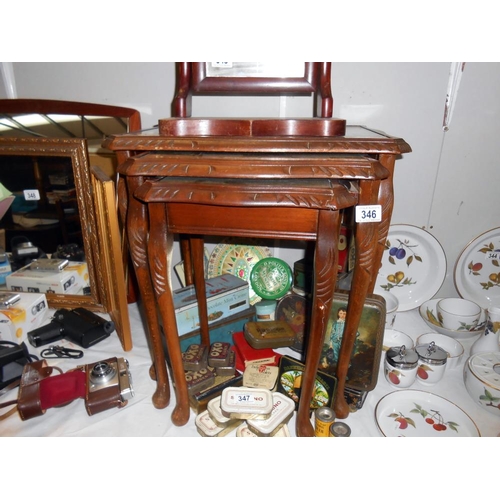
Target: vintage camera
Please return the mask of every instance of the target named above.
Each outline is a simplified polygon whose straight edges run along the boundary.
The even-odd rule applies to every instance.
[[[131,376],[128,361],[123,358],[112,357],[92,364],[82,365],[63,373],[56,366],[52,367],[44,360],[39,360],[27,363],[24,367],[20,381],[17,400],[10,401],[11,405],[17,403],[17,408],[22,421],[43,415],[49,408],[60,408],[77,399],[83,399],[87,413],[91,415],[114,408],[123,408],[134,395]]]
[[[128,400],[134,396],[131,374],[130,375],[128,360],[121,358],[110,358],[93,364],[84,365],[86,376],[87,395],[85,401],[86,408],[89,415],[91,415],[115,407],[122,407],[126,405]]]
[[[37,357],[30,354],[25,343],[18,344],[8,341],[0,341],[0,391],[13,382],[20,379],[25,365],[37,359]]]
[[[28,332],[28,340],[31,345],[35,347],[39,347],[62,339],[67,338],[72,342],[82,347],[87,348],[105,339],[115,330],[114,322],[105,320],[96,314],[84,308],[76,308],[71,310],[61,309],[56,311],[50,323]]]

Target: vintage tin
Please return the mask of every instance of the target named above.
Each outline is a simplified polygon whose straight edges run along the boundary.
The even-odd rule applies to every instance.
[[[191,395],[201,391],[213,385],[215,378],[215,369],[207,367],[200,370],[194,371],[185,371],[185,377],[187,384],[188,395]]]
[[[265,420],[256,420],[248,419],[247,423],[250,429],[259,436],[264,437],[272,437],[289,421],[295,409],[295,403],[289,397],[277,392],[272,393],[273,402],[273,406],[271,414],[269,418]]]
[[[287,322],[279,320],[273,321],[257,322],[247,322],[244,327],[244,332],[245,338],[254,349],[258,349],[269,348],[274,349],[282,347],[289,347],[295,344],[296,337],[296,333]]]
[[[271,300],[275,300],[281,298],[290,290],[293,279],[291,268],[284,260],[273,257],[267,257],[258,261],[253,267],[250,274],[250,283],[253,290],[257,295],[264,299]]]
[[[234,420],[223,415],[220,405],[221,399],[221,395],[208,402],[207,406],[207,410],[209,414],[212,419],[217,425],[221,427],[225,427]]]
[[[350,428],[346,423],[342,422],[335,422],[331,424],[329,436],[332,437],[350,437],[351,433],[351,429]]]
[[[243,422],[236,430],[236,437],[262,437],[257,434],[251,430],[246,422]],[[291,437],[290,431],[287,424],[284,424],[272,437]]]
[[[241,387],[230,387],[223,390],[220,404],[223,415],[231,419],[266,419],[270,418],[273,408],[273,399],[271,391],[264,389]]]
[[[277,302],[276,300],[263,300],[255,304],[256,313],[257,321],[271,321],[275,320],[275,317]]]
[[[320,407],[315,410],[315,429],[314,427],[316,437],[329,437],[330,433],[330,428],[336,417],[334,410],[328,407]]]
[[[213,342],[210,347],[208,354],[208,365],[212,367],[224,367],[230,365],[230,348],[231,344],[228,342]]]
[[[249,364],[243,373],[243,384],[245,387],[258,388],[262,388],[272,390],[275,388],[279,372],[279,367],[275,366],[261,365],[255,365]]]
[[[183,365],[185,371],[198,371],[207,367],[208,350],[207,346],[199,344],[193,344],[188,347],[186,351],[182,353]]]
[[[193,394],[189,394],[189,400],[190,406],[195,413],[198,414],[206,410],[209,401],[214,398],[221,395],[223,390],[228,387],[241,387],[243,376],[239,373],[235,372],[233,375],[224,377],[216,375],[212,385],[209,387]]]
[[[227,365],[223,366],[217,366],[215,367],[216,375],[219,376],[232,376],[235,372],[235,365],[236,355],[234,351],[230,349],[229,353]]]
[[[221,426],[216,423],[211,417],[207,409],[196,417],[195,421],[195,425],[199,434],[204,437],[222,437],[230,433],[240,422],[238,421],[234,421],[225,426]]]

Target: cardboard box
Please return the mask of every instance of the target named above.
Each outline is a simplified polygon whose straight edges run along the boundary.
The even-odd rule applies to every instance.
[[[9,291],[21,292],[44,293],[72,294],[76,294],[82,289],[80,276],[77,270],[66,270],[55,273],[31,270],[28,265],[11,274],[6,277],[6,286]]]
[[[27,334],[31,331],[43,325],[48,316],[48,306],[45,294],[35,293],[20,293],[21,299],[12,306],[4,309],[0,309],[0,340],[20,343],[27,341]]]
[[[249,286],[248,282],[230,274],[226,274],[206,280],[206,289],[208,320],[209,324],[221,319],[235,314],[250,307],[249,298]],[[191,332],[199,328],[199,314],[194,285],[191,285],[174,291],[173,296],[178,332],[181,335]]]

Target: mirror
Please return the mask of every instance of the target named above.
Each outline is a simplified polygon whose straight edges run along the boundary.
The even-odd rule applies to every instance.
[[[86,307],[91,310],[110,313],[125,350],[131,349],[126,293],[127,287],[124,280],[128,252],[117,253],[123,245],[116,212],[116,165],[124,159],[100,146],[107,135],[137,131],[141,127],[139,111],[128,108],[77,102],[31,99],[0,99],[0,183],[16,195],[15,203],[28,206],[29,210],[17,210],[14,216],[12,205],[0,222],[0,229],[4,229],[6,250],[11,251],[12,236],[26,238],[44,253],[51,254],[62,245],[79,246],[87,264],[89,288],[82,292],[71,294],[46,293],[50,308]],[[104,209],[106,217],[101,216]]]

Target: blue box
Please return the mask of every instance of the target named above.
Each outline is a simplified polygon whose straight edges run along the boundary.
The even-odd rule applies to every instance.
[[[249,298],[249,286],[248,282],[230,274],[223,274],[206,280],[206,289],[208,320],[209,325],[215,321],[231,316],[250,307]],[[193,331],[199,329],[199,314],[194,285],[191,285],[174,291],[173,296],[174,305],[177,324],[178,334],[182,335]]]

